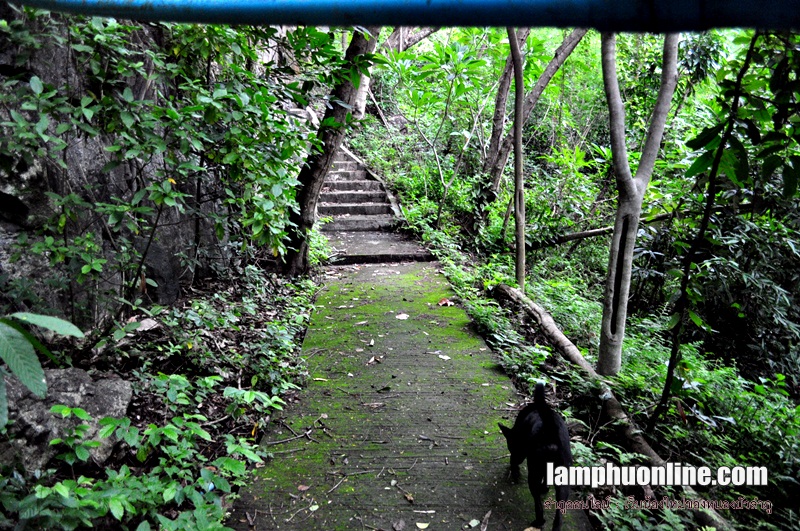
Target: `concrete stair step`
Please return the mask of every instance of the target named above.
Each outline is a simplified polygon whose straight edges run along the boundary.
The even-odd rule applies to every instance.
[[[391,204],[387,203],[347,203],[343,204],[329,203],[318,203],[318,212],[320,216],[355,215],[373,215],[392,214]]]
[[[330,171],[326,177],[325,181],[348,180],[364,180],[368,178],[368,174],[366,170],[352,169],[350,170],[340,170]]]
[[[414,241],[402,235],[389,232],[366,231],[354,232],[339,231],[325,233],[334,252],[330,261],[337,265],[410,261],[429,261],[434,259],[430,252]]]
[[[321,203],[336,203],[340,204],[345,203],[389,203],[388,199],[385,193],[379,190],[375,191],[364,191],[360,190],[348,191],[329,191],[323,190],[319,199]]]
[[[332,171],[351,170],[355,170],[359,169],[359,165],[357,162],[346,159],[338,159],[334,161]]]
[[[330,180],[326,179],[323,184],[323,189],[327,189],[330,191],[383,191],[383,186],[379,181],[369,180]]]
[[[320,229],[325,232],[346,231],[354,231],[358,232],[365,231],[377,231],[390,230],[396,225],[397,221],[392,215],[353,215],[349,216],[344,216],[334,217],[333,221],[326,223]]]

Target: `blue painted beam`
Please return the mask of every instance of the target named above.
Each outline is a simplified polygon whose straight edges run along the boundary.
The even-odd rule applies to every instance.
[[[31,6],[57,11],[148,21],[163,21],[236,24],[360,26],[504,26],[527,27],[593,27],[601,30],[658,32],[703,30],[711,28],[740,27],[771,29],[800,29],[800,0],[457,0],[15,0]]]

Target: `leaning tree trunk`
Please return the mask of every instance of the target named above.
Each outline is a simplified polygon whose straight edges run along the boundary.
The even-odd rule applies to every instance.
[[[634,248],[644,193],[649,183],[660,146],[671,101],[677,81],[677,49],[679,38],[677,34],[669,34],[665,37],[663,54],[661,84],[650,124],[646,141],[635,177],[631,173],[627,155],[624,109],[616,73],[616,42],[614,34],[603,34],[602,39],[602,63],[605,91],[609,109],[613,162],[619,197],[605,289],[597,372],[603,375],[614,375],[620,370],[622,343],[624,337]]]
[[[318,137],[322,147],[322,151],[312,151],[298,177],[299,184],[296,192],[299,210],[292,212],[289,219],[293,227],[287,243],[287,252],[284,264],[284,271],[291,276],[305,274],[309,270],[308,251],[308,231],[312,228],[315,221],[316,207],[324,179],[332,164],[336,153],[342,142],[346,131],[345,123],[356,96],[357,89],[347,72],[360,72],[359,64],[364,62],[363,56],[374,51],[379,27],[369,27],[362,31],[355,31],[350,44],[347,49],[340,83],[333,90],[329,100],[330,104],[326,111],[318,132]]]

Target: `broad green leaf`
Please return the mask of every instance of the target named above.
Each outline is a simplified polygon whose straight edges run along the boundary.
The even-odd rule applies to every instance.
[[[53,486],[53,491],[60,495],[64,498],[70,498],[70,490],[68,486],[61,482],[60,482]]]
[[[6,363],[13,374],[33,393],[42,398],[46,396],[47,387],[44,372],[32,345],[20,332],[0,320],[0,357]]]
[[[77,458],[81,461],[85,462],[90,458],[90,454],[87,448],[81,445],[75,447],[75,454]]]
[[[37,76],[33,76],[30,80],[30,86],[35,95],[40,95],[43,91],[43,85],[41,79]]]
[[[725,124],[720,124],[716,126],[704,129],[698,136],[686,143],[687,147],[694,150],[700,149],[706,146],[715,140]]]
[[[690,319],[694,322],[694,324],[700,328],[705,329],[707,326],[700,316],[695,313],[694,311],[690,310],[688,311]]]
[[[55,317],[43,315],[24,312],[11,313],[11,317],[23,322],[41,327],[46,328],[58,334],[63,335],[84,338],[83,332],[71,323],[65,320]]]
[[[136,531],[151,531],[152,529],[148,521],[142,521],[136,529]]]
[[[121,520],[124,515],[124,508],[122,504],[119,500],[113,498],[109,500],[109,508],[112,514],[117,520]]]
[[[120,118],[125,126],[126,128],[130,128],[134,125],[135,121],[135,120],[133,116],[130,112],[124,111],[120,113]]]
[[[677,326],[680,320],[680,314],[678,313],[674,313],[671,317],[667,325],[667,330],[672,329],[676,326]]]
[[[693,162],[691,166],[687,170],[684,176],[688,178],[702,173],[706,171],[710,168],[714,156],[712,152],[705,152]]]
[[[173,482],[163,491],[162,495],[165,503],[168,503],[174,499],[178,491],[179,486],[178,486],[177,482]]]
[[[48,128],[50,123],[48,118],[46,115],[42,115],[40,119],[37,123],[35,127],[36,131],[41,135],[44,135]]]

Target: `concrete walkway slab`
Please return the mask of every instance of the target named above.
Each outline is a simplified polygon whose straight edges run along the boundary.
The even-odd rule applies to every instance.
[[[476,523],[486,519],[490,530],[524,530],[533,518],[533,503],[524,480],[517,485],[509,482],[507,451],[496,422],[512,423],[515,415],[510,406],[517,401],[512,386],[482,339],[472,331],[471,322],[463,309],[448,303],[453,294],[434,263],[402,263],[328,268],[326,287],[317,299],[317,307],[302,348],[309,364],[310,380],[300,402],[285,410],[264,441],[275,457],[257,471],[253,483],[245,488],[228,524],[240,530],[440,530],[480,529]],[[568,512],[564,529],[588,529],[585,515],[581,512]]]

